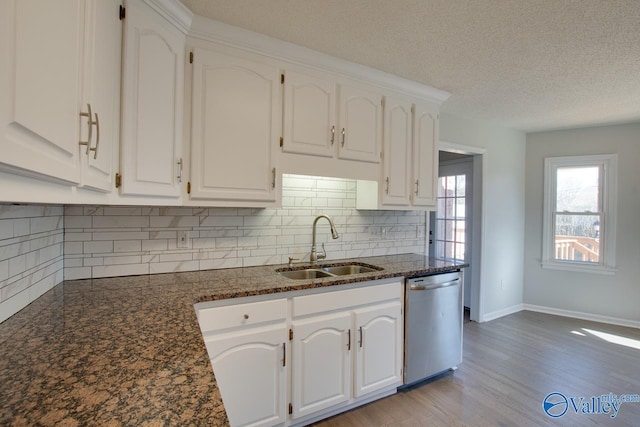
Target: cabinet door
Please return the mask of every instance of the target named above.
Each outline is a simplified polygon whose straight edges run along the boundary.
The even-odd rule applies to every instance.
[[[402,378],[401,373],[403,348],[402,344],[403,336],[401,308],[401,302],[397,302],[356,310],[354,316],[356,339],[355,386],[354,393],[356,398],[386,387],[402,384]]]
[[[287,328],[283,325],[267,328],[251,329],[246,331],[205,338],[216,379],[231,426],[270,426],[284,422],[286,415],[286,366],[286,358]]]
[[[382,204],[407,206],[410,202],[410,191],[409,186],[411,170],[411,150],[412,136],[411,131],[412,115],[410,103],[400,99],[388,97],[385,100],[384,129],[383,175],[382,192]]]
[[[339,109],[340,125],[336,132],[336,137],[339,142],[338,157],[342,159],[355,160],[377,163],[380,161],[380,150],[382,139],[382,95],[376,91],[344,85],[339,88],[340,98]]]
[[[90,145],[81,148],[81,156],[83,167],[82,186],[110,192],[114,187],[113,175],[116,155],[119,143],[120,123],[119,119],[120,107],[121,50],[122,40],[122,22],[119,17],[119,8],[122,0],[95,0],[86,2],[86,21],[85,72],[82,109],[87,112],[86,105],[91,105],[93,126]],[[81,140],[88,141],[87,131],[88,117],[81,117]]]
[[[336,131],[335,98],[335,83],[299,73],[287,71],[284,84],[283,151],[294,153],[308,154],[329,157],[333,157],[335,150],[335,143],[337,139]]]
[[[438,151],[437,147],[439,122],[438,117],[438,108],[425,104],[416,104],[414,112],[413,125],[414,132],[413,141],[413,204],[417,206],[435,206],[436,202],[436,188],[438,173]]]
[[[180,197],[180,161],[182,149],[182,137],[185,36],[161,16],[141,1],[127,1],[127,13],[124,30],[122,132],[121,160],[122,194],[174,197]]]
[[[191,180],[191,199],[266,201],[275,201],[275,169],[273,163],[273,149],[277,146],[281,129],[280,74],[278,66],[260,62],[252,56],[241,57],[200,49],[194,49],[192,108]]]
[[[0,64],[0,83],[3,95],[0,104],[0,122],[2,126],[0,168],[18,173],[33,174],[73,184],[80,183],[79,113],[82,76],[82,56],[85,4],[84,0],[72,0],[60,2],[33,0],[3,0],[0,5],[0,16],[2,40]]]
[[[350,367],[351,361],[351,334],[350,330],[351,322],[349,313],[340,313],[331,315],[293,322],[293,346],[292,401],[294,418],[305,416],[324,409],[346,402],[350,399],[351,375]]]

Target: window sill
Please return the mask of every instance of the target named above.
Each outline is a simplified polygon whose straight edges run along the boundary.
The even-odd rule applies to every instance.
[[[573,263],[563,263],[547,261],[542,261],[541,265],[543,269],[547,269],[567,271],[585,273],[589,273],[607,275],[616,275],[617,269],[611,267],[603,266],[597,266],[585,264]]]

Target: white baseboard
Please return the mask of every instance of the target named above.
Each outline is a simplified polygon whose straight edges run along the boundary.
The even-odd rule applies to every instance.
[[[489,313],[484,314],[481,318],[479,322],[487,322],[493,320],[515,313],[519,312],[523,310],[523,304],[516,304],[516,305],[499,310]]]
[[[523,304],[522,307],[523,310],[531,311],[549,314],[586,320],[597,322],[629,327],[638,328],[640,329],[640,321],[637,321],[594,314],[576,311],[567,310],[529,304]]]

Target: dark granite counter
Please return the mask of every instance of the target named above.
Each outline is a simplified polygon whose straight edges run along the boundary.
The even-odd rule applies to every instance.
[[[227,425],[228,422],[199,328],[193,304],[197,302],[298,290],[395,277],[447,271],[465,266],[412,254],[354,259],[350,261],[377,265],[385,270],[351,276],[299,281],[282,277],[273,271],[288,265],[253,267],[141,276],[65,281],[0,325],[0,425],[120,426],[193,425]]]

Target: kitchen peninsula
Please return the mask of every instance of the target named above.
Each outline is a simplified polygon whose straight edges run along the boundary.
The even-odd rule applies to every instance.
[[[198,324],[193,304],[198,302],[299,290],[396,277],[407,277],[427,273],[449,271],[463,266],[414,254],[360,258],[348,260],[376,265],[385,270],[351,276],[299,281],[288,280],[274,272],[283,265],[111,278],[65,281],[0,325],[0,425],[151,425],[157,423],[175,425],[228,425],[226,415]]]

